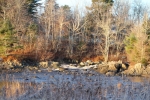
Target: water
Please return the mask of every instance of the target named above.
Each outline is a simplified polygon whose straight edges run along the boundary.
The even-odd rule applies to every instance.
[[[0,78],[0,95],[1,99],[0,100],[149,100],[150,96],[149,94],[150,92],[149,79],[144,78],[140,77],[123,77],[119,76],[111,77],[107,77],[104,75],[99,74],[95,72],[84,72],[84,73],[80,71],[70,71],[66,72],[50,72],[52,73],[44,72],[36,73],[30,72],[15,73],[9,74],[2,74]]]

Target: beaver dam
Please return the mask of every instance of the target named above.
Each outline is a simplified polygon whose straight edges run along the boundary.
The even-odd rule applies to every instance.
[[[150,84],[149,86],[150,81],[148,78],[142,77],[132,77],[118,76],[114,76],[108,77],[105,75],[100,74],[94,71],[71,69],[73,70],[68,70],[63,72],[59,71],[46,72],[44,70],[40,72],[34,71],[29,71],[29,70],[22,72],[14,73],[8,72],[10,73],[1,73],[0,80],[0,100],[150,100]]]

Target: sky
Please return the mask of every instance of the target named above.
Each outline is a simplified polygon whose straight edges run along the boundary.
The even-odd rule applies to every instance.
[[[92,0],[56,0],[56,1],[60,6],[65,5],[69,5],[71,7],[76,7],[78,5],[84,7],[87,5],[89,5],[90,7],[91,3]]]
[[[78,4],[84,6],[86,5],[90,5],[92,0],[56,0],[56,2],[60,5],[69,5],[71,7],[76,7],[74,6]],[[128,0],[130,1],[140,1],[145,5],[146,5],[150,6],[150,0]],[[126,1],[127,1],[127,0],[123,0]],[[114,1],[115,1],[116,0],[114,0]]]
[[[85,6],[90,6],[92,2],[91,1],[93,0],[56,0],[56,2],[60,5],[58,6],[69,5],[70,6],[72,10],[76,8],[77,8],[77,5],[78,5],[78,8],[82,10],[83,12],[85,8]],[[146,6],[150,7],[150,0],[129,0],[130,2],[134,1],[139,2],[137,1],[141,1],[143,5],[148,5]],[[42,2],[44,6],[44,3],[43,2],[47,1],[46,0],[42,0],[39,2]],[[126,1],[128,0],[124,0],[122,1]],[[115,1],[116,0],[114,0],[114,1]],[[121,1],[122,0],[120,0],[120,1]],[[42,12],[43,12],[43,11],[42,10]]]
[[[146,5],[150,6],[150,0],[142,0],[142,2]]]
[[[56,0],[56,1],[60,6],[65,5],[69,5],[71,7],[76,7],[76,5],[81,5],[79,6],[86,7],[84,6],[89,5],[90,6],[92,2],[91,1],[93,0]],[[150,0],[129,0],[130,1],[140,1],[145,5],[146,5],[150,6]],[[39,2],[43,2],[47,0],[42,0]],[[123,1],[127,1],[127,0],[123,0]],[[115,1],[116,0],[114,0],[114,1]]]

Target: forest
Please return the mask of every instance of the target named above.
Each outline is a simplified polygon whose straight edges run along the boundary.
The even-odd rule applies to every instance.
[[[126,61],[134,63],[139,63],[148,64],[150,60],[150,27],[149,8],[144,5],[140,1],[135,2],[131,5],[128,1],[112,0],[92,0],[91,6],[86,6],[86,10],[80,9],[77,4],[76,9],[72,10],[68,5],[60,6],[57,4],[55,0],[47,0],[44,8],[44,12],[41,13],[37,12],[37,6],[40,11],[40,3],[36,0],[0,0],[0,56],[4,61],[17,59],[19,61],[29,60],[32,61],[46,61],[50,60],[65,61],[75,62],[78,63],[89,59],[93,61],[93,62],[102,61],[106,62],[114,60],[118,61],[119,60]]]

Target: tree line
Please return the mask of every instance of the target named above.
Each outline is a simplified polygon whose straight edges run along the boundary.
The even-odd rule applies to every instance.
[[[91,58],[97,56],[101,56],[103,61],[105,62],[116,59],[119,60],[123,60],[126,56],[128,61],[135,62],[141,62],[147,64],[150,59],[150,43],[149,41],[150,29],[149,8],[144,6],[140,1],[136,2],[132,5],[127,1],[114,0],[92,0],[91,6],[86,6],[86,10],[80,9],[77,7],[73,11],[68,5],[60,6],[58,5],[55,0],[47,0],[44,9],[43,13],[38,14],[37,10],[37,6],[41,6],[40,5],[37,0],[0,0],[0,56],[2,57],[13,56],[18,59],[21,60],[29,59],[37,61],[52,60],[59,60],[70,59],[79,62],[86,58]]]

